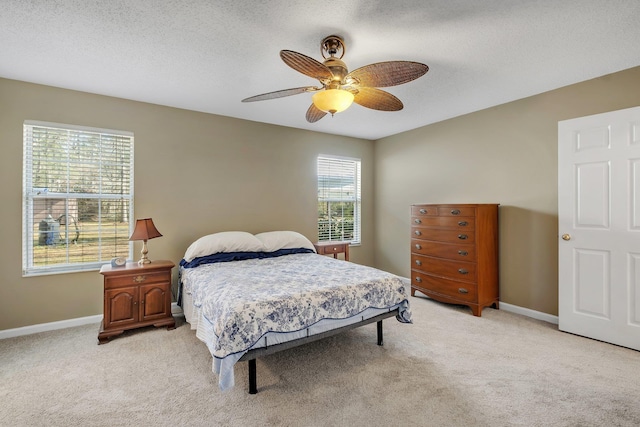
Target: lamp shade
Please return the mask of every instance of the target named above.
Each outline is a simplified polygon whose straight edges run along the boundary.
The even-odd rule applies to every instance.
[[[340,89],[327,89],[315,93],[312,97],[313,104],[320,110],[333,114],[346,110],[352,103],[354,99],[354,95],[348,91]]]
[[[151,218],[147,218],[145,219],[140,219],[136,220],[136,224],[133,232],[129,239],[129,240],[134,241],[141,240],[145,241],[162,236],[155,226]]]

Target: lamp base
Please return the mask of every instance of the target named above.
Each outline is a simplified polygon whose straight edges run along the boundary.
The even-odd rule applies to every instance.
[[[138,262],[139,265],[143,265],[151,263],[151,259],[150,261],[147,256],[148,251],[147,246],[147,242],[145,239],[143,242],[143,246],[141,252],[141,258]]]

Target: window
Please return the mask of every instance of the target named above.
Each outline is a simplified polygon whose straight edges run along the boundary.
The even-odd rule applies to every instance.
[[[361,163],[359,159],[324,156],[319,156],[317,161],[318,191],[318,241],[335,241],[344,240],[358,245],[361,240]]]
[[[132,246],[128,239],[131,229],[133,190],[133,133],[30,121],[25,121],[23,128],[24,155],[23,174],[23,276],[96,269],[115,256],[132,258]]]

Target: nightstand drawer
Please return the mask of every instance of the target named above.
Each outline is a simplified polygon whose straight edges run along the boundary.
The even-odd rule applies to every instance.
[[[322,255],[333,254],[341,253],[345,252],[345,248],[346,244],[336,244],[338,245],[323,246],[319,247],[318,253]]]
[[[146,272],[142,271],[138,273],[119,276],[105,277],[104,285],[105,289],[115,288],[125,286],[146,284],[164,282],[171,282],[171,277],[170,272]]]
[[[333,255],[336,259],[338,254],[344,254],[344,259],[348,261],[349,259],[349,242],[345,241],[337,241],[333,242],[318,242],[314,243],[314,247],[319,255]]]

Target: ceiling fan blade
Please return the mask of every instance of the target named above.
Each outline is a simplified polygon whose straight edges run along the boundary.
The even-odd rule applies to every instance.
[[[244,102],[250,102],[266,100],[274,99],[298,94],[307,92],[312,91],[318,90],[320,88],[310,87],[301,87],[295,88],[281,90],[262,94],[246,98],[241,101]]]
[[[326,115],[327,113],[319,109],[312,103],[306,113],[306,118],[308,122],[313,123],[317,122],[318,121]]]
[[[370,87],[362,87],[358,89],[358,93],[354,97],[354,102],[364,107],[376,110],[385,111],[398,111],[403,109],[403,103],[395,96],[385,91]]]
[[[352,71],[346,76],[345,80],[349,83],[349,79],[355,80],[355,84],[364,87],[386,87],[398,85],[406,83],[418,78],[427,73],[430,68],[426,65],[421,63],[409,61],[390,61],[386,62],[381,62],[367,65]]]
[[[322,82],[329,81],[333,78],[333,74],[329,68],[320,62],[312,58],[294,51],[286,50],[281,50],[280,55],[281,59],[289,66],[295,70],[310,77],[317,79]]]

